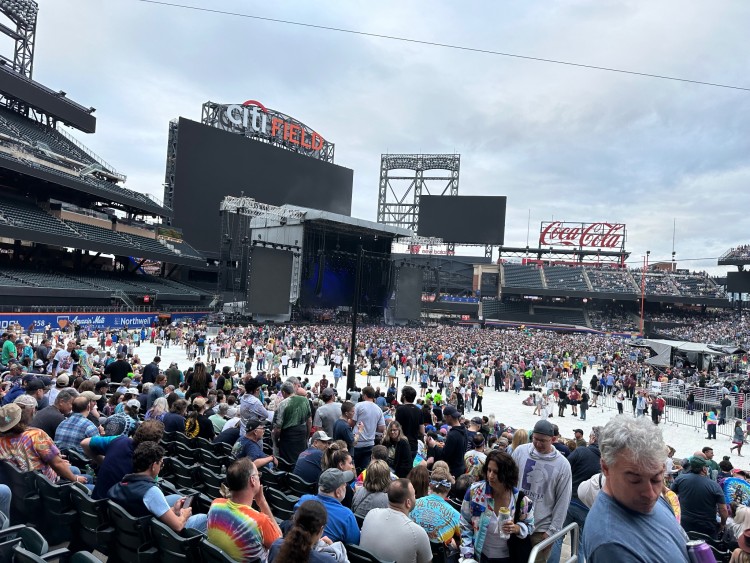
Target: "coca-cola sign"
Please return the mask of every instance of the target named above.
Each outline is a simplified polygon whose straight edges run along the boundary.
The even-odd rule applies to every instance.
[[[539,240],[539,246],[559,246],[581,248],[623,249],[626,236],[625,225],[605,222],[591,223],[578,223],[554,221],[550,222],[542,222]]]

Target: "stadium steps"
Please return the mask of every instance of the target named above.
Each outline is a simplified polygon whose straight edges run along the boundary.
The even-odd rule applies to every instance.
[[[593,292],[594,291],[592,282],[591,281],[588,275],[588,270],[585,268],[583,268],[583,278],[587,286],[588,290]]]
[[[547,280],[545,269],[541,266],[539,269],[539,273],[541,280],[543,290],[544,289],[548,289],[549,287]]]

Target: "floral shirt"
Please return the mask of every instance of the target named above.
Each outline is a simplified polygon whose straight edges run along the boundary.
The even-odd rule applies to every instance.
[[[461,538],[461,557],[477,559],[482,552],[490,517],[488,510],[494,512],[494,503],[491,486],[485,481],[479,481],[471,486],[467,492],[462,504],[460,516]],[[533,501],[524,495],[521,505],[519,520],[515,522],[520,527],[519,537],[524,538],[531,534],[534,528]],[[509,508],[511,514],[515,517],[516,504],[520,491],[514,487]]]
[[[0,437],[0,460],[7,461],[23,472],[40,471],[53,482],[57,482],[58,476],[48,463],[61,453],[47,433],[37,428],[30,428],[21,434],[14,436],[6,436]]]

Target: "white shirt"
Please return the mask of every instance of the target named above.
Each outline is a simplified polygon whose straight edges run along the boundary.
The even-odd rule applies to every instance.
[[[432,553],[427,532],[403,513],[389,508],[376,508],[369,511],[364,521],[361,533],[360,546],[382,560],[403,563],[426,563],[432,561]]]

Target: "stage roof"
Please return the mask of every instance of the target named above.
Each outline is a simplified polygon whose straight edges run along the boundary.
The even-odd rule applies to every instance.
[[[322,222],[336,225],[348,231],[364,232],[368,234],[381,235],[392,237],[409,237],[413,236],[413,232],[407,229],[386,225],[379,223],[336,213],[291,205],[281,205],[282,215],[284,210],[301,212],[305,216],[300,220],[290,219],[287,224],[295,224],[307,222]],[[254,218],[250,224],[251,228],[256,227],[267,226],[267,220],[264,218]]]

